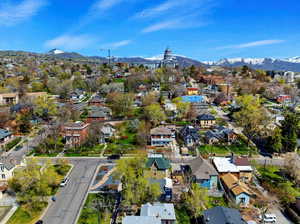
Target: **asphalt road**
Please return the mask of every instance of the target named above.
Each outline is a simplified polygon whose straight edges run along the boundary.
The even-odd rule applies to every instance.
[[[45,224],[74,224],[79,213],[81,207],[84,201],[85,197],[88,192],[89,187],[94,175],[97,168],[100,164],[105,162],[104,160],[96,159],[71,159],[70,161],[74,166],[69,176],[70,180],[65,187],[60,188],[59,192],[56,195],[56,201],[52,202],[42,219]]]

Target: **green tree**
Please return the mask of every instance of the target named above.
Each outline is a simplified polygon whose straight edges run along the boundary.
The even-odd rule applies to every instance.
[[[57,114],[57,106],[54,100],[48,96],[38,96],[34,102],[35,106],[34,110],[35,114],[36,114],[40,117],[47,120],[51,116],[53,116]]]
[[[270,149],[271,149],[271,152],[275,152],[280,153],[282,152],[282,146],[283,148],[282,142],[282,138],[281,129],[277,127],[276,129],[275,127],[274,133],[269,138],[268,144]]]
[[[299,118],[297,114],[292,112],[286,112],[284,116],[284,120],[282,122],[282,139],[283,151],[286,152],[290,152],[295,151],[297,144],[297,135],[299,128]]]
[[[209,200],[209,198],[208,193],[206,188],[202,187],[195,183],[193,183],[189,192],[184,194],[183,196],[185,205],[186,205],[186,208],[188,208],[192,216],[197,220],[197,219],[202,213],[206,208],[208,204]]]
[[[154,126],[158,125],[159,123],[166,120],[166,116],[160,105],[157,103],[144,107],[144,111],[146,119],[150,121]]]
[[[133,109],[134,95],[130,93],[126,94],[120,93],[113,93],[108,96],[108,100],[115,116],[119,116],[123,117],[131,115]]]
[[[235,112],[233,116],[239,126],[243,127],[243,131],[247,136],[250,139],[260,135],[265,129],[269,121],[269,118],[265,109],[261,104],[260,99],[251,95],[244,95],[237,98],[237,102],[240,107],[239,111]]]
[[[122,184],[122,193],[124,200],[124,204],[128,206],[131,205],[137,205],[139,206],[144,203],[149,202],[153,202],[157,200],[161,193],[159,184],[150,183],[149,179],[144,175],[145,167],[145,158],[131,158],[129,159],[122,159],[117,162],[117,169],[115,173],[115,178],[121,178]]]
[[[190,103],[185,102],[184,103],[180,97],[178,97],[173,100],[173,103],[175,103],[178,113],[178,118],[182,118],[186,116],[190,109]]]

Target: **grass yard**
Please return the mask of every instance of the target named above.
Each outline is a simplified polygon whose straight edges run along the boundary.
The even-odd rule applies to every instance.
[[[107,212],[108,213],[99,213],[95,208],[95,199],[97,198],[97,194],[89,194],[81,211],[79,219],[77,223],[78,224],[97,224],[99,219],[99,214],[100,216],[101,224],[110,224],[111,213]]]
[[[35,214],[30,214],[27,212],[21,207],[19,207],[13,215],[8,221],[7,224],[34,224],[39,218],[45,208],[46,208],[47,204],[48,203],[43,203],[43,209],[34,213]]]
[[[218,206],[228,207],[228,205],[224,198],[225,197],[209,197],[209,203],[208,208],[212,208]]]
[[[198,149],[201,155],[202,154],[206,155],[209,154],[215,154],[220,156],[224,156],[232,154],[231,153],[231,152],[237,155],[247,155],[250,153],[254,154],[253,153],[253,151],[248,147],[245,145],[242,144],[238,145],[204,145],[199,147]]]
[[[65,152],[65,156],[70,157],[87,156],[92,156],[90,157],[96,156],[100,156],[100,155],[103,150],[104,146],[102,143],[101,145],[97,145],[93,147],[85,147],[83,146],[79,148],[74,148],[70,149]]]

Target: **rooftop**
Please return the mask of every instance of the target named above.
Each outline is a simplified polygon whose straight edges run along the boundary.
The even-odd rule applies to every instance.
[[[219,173],[233,173],[243,171],[253,171],[252,167],[249,165],[244,166],[242,165],[237,166],[237,165],[232,162],[232,158],[224,157],[214,157],[213,160],[213,162],[216,168]]]
[[[218,173],[212,165],[206,160],[200,157],[198,157],[189,162],[190,167],[192,171],[193,175],[195,175],[197,179],[210,179],[210,176],[218,176]]]
[[[240,212],[236,209],[218,206],[204,211],[203,213],[204,223],[207,224],[246,224],[246,223],[242,218]]]
[[[154,203],[153,205],[149,203],[142,205],[141,210],[141,216],[150,216],[160,218],[163,220],[176,220],[174,205],[170,203]]]
[[[247,186],[247,185],[239,181],[237,177],[232,174],[229,173],[224,175],[221,178],[225,185],[231,190],[233,194],[237,196],[241,194],[241,193],[245,193],[249,195],[251,195],[251,192]]]
[[[161,224],[161,219],[156,217],[146,216],[127,216],[122,220],[122,224],[136,224],[140,223],[145,224]]]
[[[172,135],[172,131],[168,128],[164,127],[157,127],[152,129],[151,128],[150,134],[151,132],[151,135],[159,134],[166,135]]]

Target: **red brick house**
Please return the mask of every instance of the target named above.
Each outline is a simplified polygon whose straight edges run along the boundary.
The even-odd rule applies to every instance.
[[[63,127],[62,134],[66,141],[66,145],[69,146],[76,146],[80,145],[86,140],[88,136],[88,131],[89,125],[90,124],[79,121],[75,122],[66,123]]]
[[[98,96],[94,96],[88,103],[89,106],[105,106],[105,99]]]

